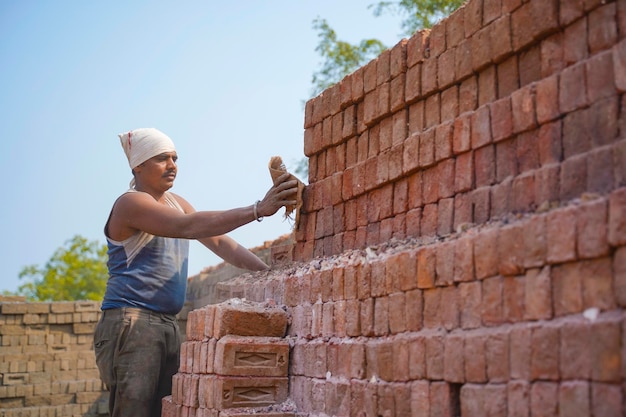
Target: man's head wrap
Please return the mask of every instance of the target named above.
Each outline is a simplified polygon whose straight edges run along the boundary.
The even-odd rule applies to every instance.
[[[129,163],[131,170],[149,159],[160,154],[175,151],[175,147],[173,141],[166,135],[162,132],[154,128],[140,128],[119,135],[120,141]],[[134,178],[131,182],[131,188],[134,187]]]

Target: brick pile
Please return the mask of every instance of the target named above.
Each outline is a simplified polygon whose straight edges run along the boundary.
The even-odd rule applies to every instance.
[[[64,302],[42,303],[10,302],[1,301],[0,306],[0,414],[4,417],[14,417],[71,416],[92,417],[108,415],[107,406],[108,394],[100,380],[93,350],[93,332],[99,317],[99,302]]]
[[[284,310],[269,303],[254,303],[239,299],[231,299],[222,303],[211,305],[189,312],[187,324],[187,340],[181,345],[181,362],[179,371],[173,378],[172,395],[163,399],[163,417],[195,416],[200,417],[237,417],[253,414],[260,417],[295,417],[295,409],[288,401],[288,382],[289,344],[285,337],[288,317]]]
[[[291,340],[290,395],[300,412],[312,417],[341,416],[626,416],[626,49],[626,0],[472,0],[429,31],[417,32],[306,104],[304,150],[309,159],[309,180],[293,255],[300,262],[269,277],[243,276],[219,286],[225,295],[228,287],[251,300],[275,299],[286,305],[292,321],[287,333]]]

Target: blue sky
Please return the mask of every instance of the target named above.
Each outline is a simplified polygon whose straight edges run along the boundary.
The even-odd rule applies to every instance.
[[[4,145],[0,157],[4,173],[5,202],[0,209],[0,230],[3,236],[0,264],[4,267],[0,290],[14,291],[21,283],[17,274],[27,265],[44,265],[56,250],[76,234],[104,243],[103,227],[114,200],[127,189],[131,173],[116,134],[140,127],[155,127],[167,133],[175,142],[179,157],[179,173],[173,191],[185,197],[198,210],[218,210],[249,205],[262,197],[272,183],[266,166],[271,156],[280,154],[291,171],[303,156],[303,102],[310,96],[312,75],[322,60],[315,51],[318,39],[311,22],[318,16],[325,18],[343,40],[354,42],[374,36],[391,47],[400,40],[400,18],[393,16],[374,17],[368,7],[373,1],[341,0],[281,1],[127,1],[5,0],[0,3],[0,115],[0,137]],[[278,215],[233,231],[230,235],[246,247],[255,247],[289,232],[291,225]],[[190,252],[190,275],[222,261],[195,241]]]

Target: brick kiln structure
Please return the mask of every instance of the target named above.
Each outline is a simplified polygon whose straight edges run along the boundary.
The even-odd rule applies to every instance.
[[[166,417],[238,416],[257,411],[259,416],[453,417],[624,416],[626,394],[626,0],[471,0],[429,31],[417,32],[306,104],[304,148],[309,161],[309,182],[293,246],[274,249],[294,260],[266,273],[246,274],[214,286],[221,302],[234,296],[261,303],[270,298],[290,317],[284,338],[250,340],[247,348],[265,354],[289,343],[288,398],[296,409],[231,409],[227,352],[239,349],[230,335],[199,335],[198,317],[209,317],[212,306],[191,311],[188,329],[193,333],[183,348],[175,393],[164,401]],[[42,393],[51,383],[20,388],[21,381],[38,362],[22,366],[16,360],[7,364],[4,350],[15,340],[26,346],[37,339],[11,335],[2,321],[3,376],[0,406],[20,402],[7,393]],[[275,381],[258,385],[257,399],[273,385],[276,402],[284,400],[284,383]],[[200,387],[200,380],[220,387],[221,397]],[[6,416],[43,416],[12,410]]]

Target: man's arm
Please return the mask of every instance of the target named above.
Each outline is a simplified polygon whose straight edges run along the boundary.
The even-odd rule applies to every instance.
[[[267,270],[269,267],[257,256],[249,250],[238,243],[233,239],[225,235],[212,237],[197,240],[225,261],[239,268],[255,271]]]

